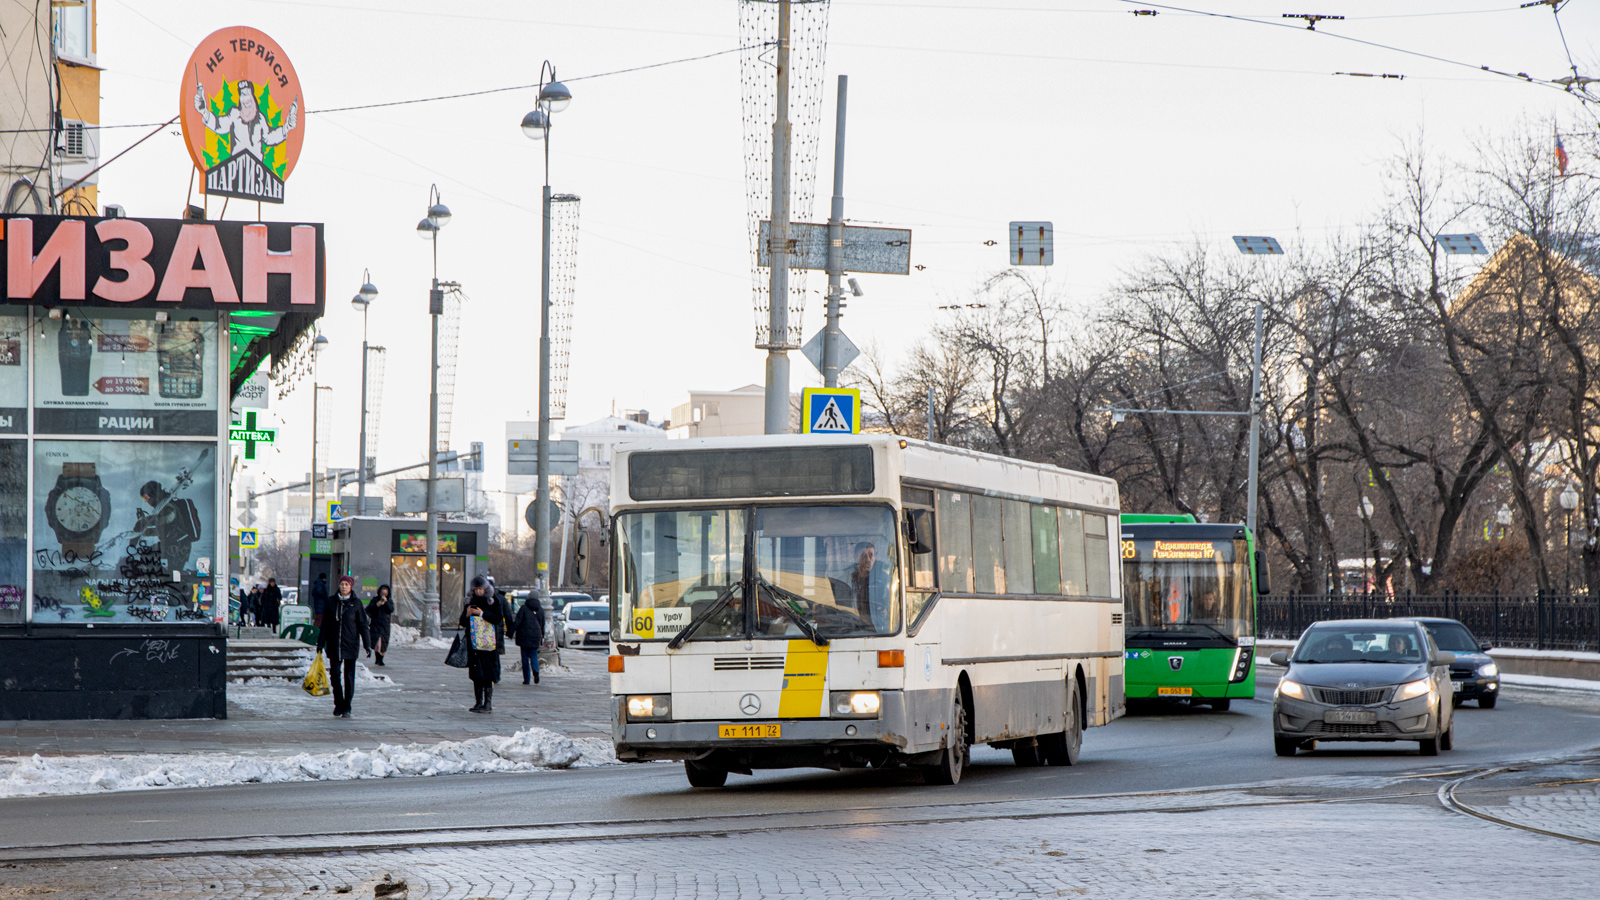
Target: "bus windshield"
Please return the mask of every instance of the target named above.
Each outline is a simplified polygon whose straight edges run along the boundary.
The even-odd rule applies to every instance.
[[[612,632],[620,640],[670,640],[694,623],[690,640],[824,638],[891,634],[899,629],[901,599],[897,569],[894,511],[879,505],[782,506],[631,512],[617,517],[616,626]],[[752,554],[752,571],[746,572],[746,556]]]
[[[1251,634],[1252,611],[1251,578],[1242,545],[1235,551],[1234,542],[1203,542],[1214,550],[1207,554],[1191,550],[1188,544],[1167,543],[1169,549],[1164,554],[1160,547],[1129,553],[1126,545],[1134,542],[1125,542],[1124,577],[1128,635],[1219,635],[1232,638]]]

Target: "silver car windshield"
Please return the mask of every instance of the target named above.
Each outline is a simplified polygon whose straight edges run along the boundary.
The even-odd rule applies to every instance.
[[[1292,659],[1296,663],[1421,663],[1425,661],[1425,651],[1416,629],[1408,627],[1375,627],[1315,626],[1307,631],[1301,640]]]

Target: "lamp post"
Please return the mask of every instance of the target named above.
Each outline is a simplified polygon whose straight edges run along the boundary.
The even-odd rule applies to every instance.
[[[1571,563],[1571,529],[1570,524],[1572,515],[1579,505],[1580,498],[1578,493],[1572,485],[1568,484],[1557,498],[1565,514],[1565,595],[1571,595],[1570,575]]]
[[[1376,566],[1372,525],[1371,520],[1374,508],[1369,498],[1363,496],[1360,504],[1364,527],[1365,543],[1363,549],[1363,566],[1367,592],[1371,593]]]
[[[368,478],[367,444],[368,390],[368,313],[371,301],[377,298],[378,290],[371,282],[370,272],[364,269],[362,286],[352,300],[352,306],[363,315],[363,326],[361,392],[361,431],[359,444],[358,499],[356,515],[364,514],[366,486]]]
[[[443,295],[437,275],[437,234],[451,221],[451,212],[443,203],[436,185],[431,185],[427,215],[416,225],[419,237],[431,243],[433,270],[429,301],[431,328],[429,440],[428,445],[428,476],[425,493],[426,537],[427,548],[424,599],[423,636],[439,636],[441,628],[438,586],[437,515],[435,510],[438,457],[438,377],[439,321],[443,311]]]
[[[318,333],[312,342],[313,400],[313,414],[311,442],[312,446],[310,479],[311,485],[311,502],[309,522],[314,525],[316,521],[319,504],[321,479],[318,472],[317,440],[318,436],[318,411],[320,396],[320,387],[317,383],[318,377],[317,361],[330,343],[326,336]]]
[[[1260,416],[1260,391],[1264,321],[1264,304],[1258,292],[1254,307],[1254,339],[1252,359],[1252,376],[1249,413],[1250,419],[1246,527],[1252,535],[1256,534],[1258,495]],[[1263,236],[1233,236],[1238,251],[1247,255],[1283,255],[1282,247],[1275,238]]]
[[[521,127],[527,138],[543,142],[544,158],[544,181],[542,195],[542,225],[539,369],[539,391],[535,515],[536,526],[535,545],[537,591],[541,604],[548,599],[550,588],[550,494],[549,487],[551,356],[550,320],[551,211],[552,194],[549,173],[551,115],[562,111],[570,104],[572,97],[567,87],[556,79],[555,67],[547,60],[541,65],[539,94],[535,109],[523,116]]]

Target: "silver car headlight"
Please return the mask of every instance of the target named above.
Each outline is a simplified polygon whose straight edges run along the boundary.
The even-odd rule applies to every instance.
[[[1491,662],[1479,666],[1476,670],[1476,674],[1481,677],[1493,677],[1498,675],[1498,667],[1496,663]]]
[[[1398,689],[1395,696],[1396,702],[1424,696],[1430,694],[1433,688],[1433,683],[1431,679],[1422,679],[1403,684]]]

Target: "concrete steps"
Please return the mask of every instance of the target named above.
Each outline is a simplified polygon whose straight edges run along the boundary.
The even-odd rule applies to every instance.
[[[303,678],[314,656],[314,648],[302,643],[273,637],[253,638],[248,636],[243,639],[229,639],[228,644],[228,676],[230,680],[261,677],[298,681]],[[267,629],[246,629],[247,633],[254,630],[265,632]]]

